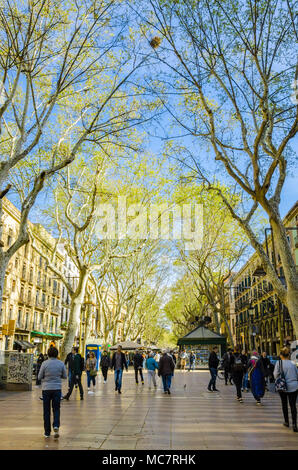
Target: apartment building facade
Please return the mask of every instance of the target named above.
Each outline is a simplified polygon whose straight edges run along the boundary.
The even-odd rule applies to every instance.
[[[233,281],[229,288],[229,297],[231,329],[234,333],[235,343],[242,348],[251,351],[255,349],[260,352],[265,351],[270,355],[278,355],[281,347],[286,343],[296,339],[287,307],[281,303],[274,291],[258,256],[255,252],[244,266],[233,277]],[[284,224],[286,228],[288,241],[290,245],[293,257],[298,267],[298,203],[295,203],[284,219]],[[271,260],[282,283],[286,286],[282,263],[269,227],[267,228],[264,246]]]

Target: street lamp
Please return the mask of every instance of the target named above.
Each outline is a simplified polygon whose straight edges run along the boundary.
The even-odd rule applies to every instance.
[[[252,329],[253,322],[254,308],[251,303],[248,308],[249,320],[249,327],[250,339],[251,349],[254,349],[254,336],[253,327]],[[253,337],[252,341],[251,339],[251,334]]]

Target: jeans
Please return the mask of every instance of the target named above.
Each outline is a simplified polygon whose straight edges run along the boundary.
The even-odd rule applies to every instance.
[[[155,369],[154,371],[152,370],[148,370],[148,385],[150,389],[151,385],[151,381],[153,381],[153,384],[155,388],[156,386],[156,378]]]
[[[115,386],[117,390],[121,390],[122,384],[122,380],[123,370],[121,369],[117,369],[119,370],[115,370],[114,374],[115,378]]]
[[[165,391],[169,390],[171,386],[172,376],[173,375],[164,375],[163,374],[162,379],[164,390]]]
[[[135,367],[135,380],[138,385],[138,371],[140,375],[140,376],[142,383],[144,380],[142,370],[142,368],[139,368]]]
[[[210,390],[212,386],[213,391],[216,387],[216,386],[217,369],[216,368],[212,368],[208,369],[210,370],[211,377],[208,387],[209,391]]]
[[[288,410],[288,400],[290,406],[292,418],[292,423],[293,425],[297,425],[297,414],[296,403],[298,391],[297,389],[295,392],[286,392],[280,391],[279,393],[281,400],[282,404],[282,408],[285,422],[289,423]]]
[[[189,364],[189,371],[192,370],[196,369],[195,368],[195,362],[193,362]]]
[[[46,435],[50,435],[51,431],[51,424],[50,420],[51,414],[51,403],[52,401],[53,417],[53,428],[60,428],[60,413],[61,393],[61,389],[57,390],[42,390],[43,401],[44,423],[44,429]]]
[[[232,383],[231,380],[232,379],[230,373],[230,369],[229,367],[227,368],[228,367],[224,368],[224,374],[225,382],[227,385],[229,379],[230,384]]]
[[[243,377],[243,387],[244,389],[248,389],[248,373],[246,372]]]
[[[71,371],[70,369],[68,372],[68,385],[69,389],[71,385],[71,374],[72,376]]]
[[[92,381],[94,388],[96,385],[96,376],[94,376],[90,375],[90,371],[89,370],[85,371],[87,372],[87,386],[89,389]]]
[[[232,376],[233,378],[234,383],[236,387],[237,398],[242,398],[241,389],[243,377],[243,371],[239,372],[234,372]]]
[[[108,369],[108,367],[101,367],[103,377],[105,381],[107,381]]]
[[[79,388],[80,392],[80,396],[83,397],[84,393],[81,381],[81,375],[79,375],[71,374],[71,380],[69,389],[66,395],[67,398],[69,398],[73,390],[75,384],[77,384]]]

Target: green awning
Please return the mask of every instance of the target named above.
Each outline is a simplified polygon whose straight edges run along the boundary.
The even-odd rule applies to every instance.
[[[59,334],[47,333],[35,331],[32,331],[31,334],[31,336],[42,336],[52,338],[63,338],[63,335]]]

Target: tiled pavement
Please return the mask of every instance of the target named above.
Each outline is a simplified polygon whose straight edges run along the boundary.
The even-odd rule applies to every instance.
[[[146,377],[144,386],[135,384],[132,371],[124,372],[122,395],[114,391],[113,374],[109,374],[108,384],[98,383],[95,395],[85,394],[85,399],[80,402],[79,391],[74,390],[69,402],[63,401],[61,405],[61,436],[58,440],[50,439],[45,440],[43,436],[42,403],[39,399],[40,389],[34,387],[32,392],[8,392],[0,390],[0,449],[146,449],[277,449],[298,449],[298,435],[290,429],[283,428],[280,398],[273,392],[267,392],[261,407],[257,407],[251,393],[244,393],[244,404],[237,403],[234,386],[226,386],[218,380],[219,393],[209,393],[205,390],[209,380],[209,371],[182,372],[176,370],[171,396],[163,394],[160,382],[157,390],[148,390]],[[86,378],[84,374],[83,381],[86,386]]]

